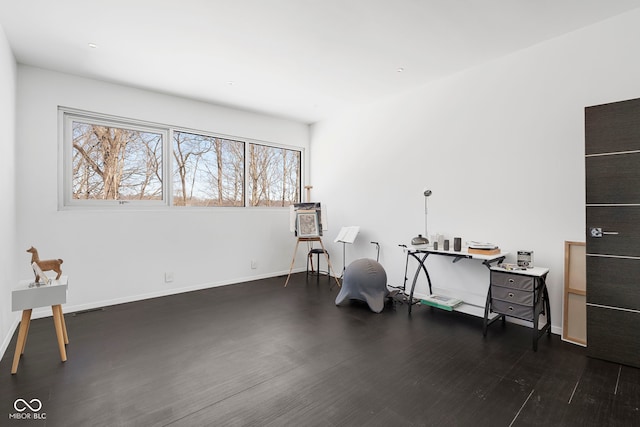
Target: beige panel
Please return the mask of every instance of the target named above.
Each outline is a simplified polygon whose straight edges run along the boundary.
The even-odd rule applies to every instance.
[[[584,243],[580,244],[575,244],[578,242],[571,242],[569,254],[569,289],[573,291],[577,290],[586,292],[586,247]]]
[[[567,341],[582,345],[586,345],[586,246],[584,242],[577,242],[565,241],[565,257],[564,288],[563,297],[564,301],[563,310],[563,331],[562,338]]]
[[[586,296],[568,293],[568,310],[570,314],[570,320],[567,325],[565,339],[569,341],[576,342],[582,344],[586,344]]]

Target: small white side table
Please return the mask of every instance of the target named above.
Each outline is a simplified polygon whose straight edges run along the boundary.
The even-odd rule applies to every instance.
[[[18,311],[22,310],[22,316],[14,356],[11,373],[16,375],[21,355],[25,353],[24,352],[33,308],[48,306],[52,306],[53,317],[61,359],[64,363],[67,359],[65,344],[69,343],[66,327],[61,305],[66,303],[66,299],[68,284],[68,276],[62,276],[57,280],[53,280],[51,284],[35,286],[30,286],[31,281],[26,280],[20,281],[19,287],[12,291],[12,311]]]

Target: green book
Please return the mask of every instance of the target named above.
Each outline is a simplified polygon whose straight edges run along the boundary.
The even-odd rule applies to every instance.
[[[442,309],[449,311],[453,311],[453,309],[462,303],[462,300],[454,298],[438,295],[431,295],[421,300],[421,303],[427,305]]]

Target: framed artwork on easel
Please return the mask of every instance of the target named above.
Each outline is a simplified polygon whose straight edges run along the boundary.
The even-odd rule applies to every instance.
[[[296,212],[296,229],[298,237],[319,237],[320,233],[318,217],[317,211],[313,210],[301,210]]]

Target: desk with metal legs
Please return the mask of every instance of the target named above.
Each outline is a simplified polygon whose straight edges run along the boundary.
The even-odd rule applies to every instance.
[[[409,313],[411,313],[412,305],[415,303],[413,297],[417,280],[421,271],[424,271],[429,288],[430,295],[432,292],[432,285],[428,270],[425,263],[427,258],[431,255],[446,256],[453,258],[453,263],[456,263],[463,259],[480,260],[488,269],[493,264],[502,262],[505,258],[507,253],[489,255],[470,253],[465,250],[461,251],[446,250],[437,250],[427,247],[422,248],[418,247],[409,247],[406,249],[407,255],[407,262],[410,256],[415,259],[418,263],[409,294]],[[405,273],[405,286],[408,279]]]

